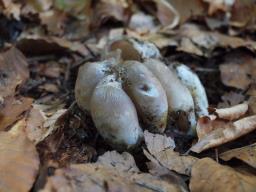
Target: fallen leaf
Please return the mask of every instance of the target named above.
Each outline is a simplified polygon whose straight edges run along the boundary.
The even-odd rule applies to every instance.
[[[94,9],[98,11],[94,11],[92,15],[92,21],[91,21],[94,27],[98,27],[103,24],[110,20],[119,21],[117,22],[127,23],[131,15],[131,8],[128,0],[99,0],[96,5]]]
[[[140,0],[138,1],[144,9],[146,8],[150,13],[155,15],[163,26],[169,29],[173,28],[179,24],[182,24],[194,16],[200,16],[205,15],[206,10],[202,1],[200,0],[192,0],[188,1],[184,0]],[[152,4],[155,5],[156,9],[152,8]],[[183,5],[185,4],[186,6]]]
[[[44,127],[43,125],[46,119],[44,112],[38,109],[33,107],[30,111],[27,117],[26,116],[26,120],[25,131],[27,136],[30,140],[36,144],[41,140],[43,134],[47,131],[47,127]]]
[[[230,11],[235,2],[235,0],[204,0],[205,3],[206,1],[209,5],[208,12],[209,15],[213,15],[215,13],[219,11],[226,12]]]
[[[208,127],[213,127],[205,132],[205,134],[200,133],[197,135],[202,135],[199,140],[195,145],[191,147],[191,150],[197,153],[199,153],[207,149],[212,148],[236,139],[242,136],[251,132],[256,129],[256,115],[252,116],[251,116],[243,118],[232,123],[233,122],[229,122],[218,120],[209,120],[205,122],[204,121],[200,122],[199,120],[200,127],[197,127],[197,131],[198,131],[205,128],[208,129]]]
[[[145,142],[147,146],[148,152],[144,149],[143,151],[146,157],[151,161],[148,165],[149,168],[156,168],[163,167],[169,170],[173,170],[181,174],[190,175],[191,168],[193,165],[197,160],[197,158],[190,156],[181,155],[177,152],[173,151],[174,147],[175,147],[174,142],[172,139],[162,135],[149,133],[150,132],[146,131],[144,133]],[[150,172],[154,172],[154,170],[150,170]]]
[[[180,18],[180,24],[182,24],[189,20],[190,19],[196,16],[202,16],[206,15],[206,9],[204,3],[203,4],[202,0],[192,0],[188,1],[184,0],[166,0],[171,4],[172,4],[174,8],[178,11]],[[184,6],[185,5],[187,6]]]
[[[63,121],[63,120],[65,117],[67,110],[65,109],[60,109],[44,121],[43,126],[45,128],[47,128],[47,131],[43,133],[39,139],[38,137],[38,142],[42,141],[43,140],[59,128],[58,123],[59,125],[59,122]]]
[[[255,18],[256,12],[256,6],[254,1],[250,0],[245,0],[241,1],[235,1],[234,5],[232,8],[230,22],[231,25],[237,27],[244,28],[249,27],[247,28],[251,28],[255,27],[256,22]]]
[[[39,167],[39,158],[35,147],[33,143],[27,139],[25,135],[23,134],[14,135],[8,132],[0,132],[0,181],[1,179],[0,186],[0,191],[15,191],[26,192],[30,190],[36,178]]]
[[[242,117],[248,110],[248,104],[246,103],[242,103],[244,104],[240,104],[227,108],[223,108],[219,109],[215,108],[209,108],[210,113],[212,113],[218,117],[218,118],[226,120],[230,120],[230,121],[238,119]]]
[[[14,2],[10,0],[1,0],[1,3],[0,1],[2,7],[1,8],[2,10],[0,11],[9,18],[13,18],[17,20],[20,20],[21,8],[21,4],[17,2]]]
[[[139,172],[139,170],[136,165],[135,161],[132,155],[126,152],[124,152],[121,154],[115,151],[109,151],[107,152],[106,152],[102,155],[98,157],[97,163],[106,166],[104,167],[116,168],[120,171],[129,172]]]
[[[65,13],[55,10],[48,10],[50,11],[43,12],[39,15],[42,25],[46,26],[46,28],[49,34],[52,35],[58,35],[60,36],[64,34],[64,28],[65,22],[67,19],[67,17]]]
[[[189,48],[185,48],[187,44],[181,44],[176,48],[179,50],[194,54],[201,53],[197,55],[203,54],[205,56],[209,56],[214,49],[218,47],[229,48],[233,48],[233,49],[241,47],[245,47],[253,51],[254,50],[256,49],[256,42],[251,40],[243,39],[239,37],[231,36],[216,32],[207,31],[196,25],[194,24],[188,23],[183,25],[178,29],[177,34],[175,37],[178,41],[178,42],[182,42],[182,39],[186,38],[190,40],[191,42],[189,43],[193,43],[195,48],[201,50],[201,52],[197,50],[196,49],[195,51],[191,44]]]
[[[157,153],[169,148],[174,149],[175,147],[175,143],[173,139],[164,135],[150,133],[150,132],[146,130],[144,133],[145,142],[148,150],[152,155],[157,154]]]
[[[256,168],[256,143],[255,143],[248,146],[243,147],[230,150],[223,153],[221,153],[219,157],[225,161],[228,161],[232,159],[233,158],[239,159],[243,161],[249,165],[255,168]]]
[[[163,191],[169,191],[178,192],[185,191],[175,184],[171,184],[159,178],[152,176],[149,174],[131,174],[124,172],[117,171],[117,169],[106,167],[102,165],[92,164],[73,164],[68,168],[64,168],[56,170],[54,176],[49,177],[45,187],[41,192],[60,191],[84,191],[85,188],[89,192],[101,192],[108,191],[112,192],[116,191],[121,192],[127,192],[131,191],[138,192],[144,192],[157,191],[160,189]]]
[[[82,43],[74,41],[73,42],[66,40],[65,39],[52,36],[43,37],[36,35],[27,35],[23,34],[23,37],[21,37],[17,44],[17,46],[23,53],[32,55],[43,54],[63,53],[64,52],[74,52],[79,54],[83,56],[87,56],[89,53],[87,49]]]
[[[253,175],[240,173],[229,167],[221,165],[209,158],[204,158],[197,161],[193,166],[192,171],[191,178],[189,186],[191,192],[197,192],[206,191],[217,192],[221,191],[230,192],[254,192],[256,188],[256,177]]]
[[[47,11],[52,7],[53,3],[53,1],[51,0],[43,0],[45,1],[39,0],[27,0],[26,3],[22,9],[22,13],[25,14],[33,13],[33,14],[42,12]]]
[[[90,15],[92,10],[91,11],[91,7],[92,1],[90,0],[79,0],[75,1],[69,0],[55,0],[57,1],[53,1],[54,5],[54,7],[67,13],[80,19],[84,19]]]
[[[245,101],[245,96],[241,93],[237,93],[233,91],[229,92],[228,92],[223,95],[222,96],[221,98],[223,102],[224,102],[222,106],[225,107],[233,106],[243,102]],[[218,103],[218,107],[221,107],[221,104],[223,103],[219,104]]]
[[[0,108],[0,131],[2,131],[19,119],[21,114],[26,111],[30,109],[33,101],[34,100],[30,98],[20,97],[22,98],[7,97],[4,102]]]
[[[244,52],[232,51],[231,53],[227,54],[224,58],[224,62],[220,64],[221,77],[222,81],[225,85],[233,87],[244,90],[248,88],[248,87],[252,82],[256,80],[256,61],[255,57],[250,54],[246,52]]]
[[[58,93],[59,91],[59,89],[57,85],[52,83],[46,83],[38,87],[41,89],[42,89],[47,92],[54,93]]]
[[[29,77],[28,63],[27,63],[26,59],[21,52],[17,49],[13,47],[7,51],[0,54],[0,77],[1,75],[0,82],[0,97],[4,98],[5,97],[14,95],[17,87],[18,86],[25,82]]]

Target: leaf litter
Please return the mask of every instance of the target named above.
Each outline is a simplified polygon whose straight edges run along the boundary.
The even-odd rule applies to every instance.
[[[254,191],[256,187],[255,170],[256,87],[255,80],[255,51],[256,45],[254,32],[255,26],[255,5],[253,0],[244,1],[222,0],[211,1],[205,0],[182,1],[178,0],[111,0],[87,1],[51,0],[43,1],[35,0],[23,1],[1,0],[0,5],[0,44],[1,48],[0,61],[0,191],[155,191]],[[100,136],[89,113],[80,109],[75,102],[74,89],[79,66],[87,62],[98,61],[109,41],[127,37],[155,43],[161,53],[161,58],[169,67],[174,63],[182,63],[196,73],[205,88],[209,103],[209,115],[197,117],[197,138],[175,131],[173,124],[169,123],[165,132],[160,134],[144,130],[142,143],[134,150],[118,151]],[[244,165],[243,161],[249,169],[236,169]],[[127,54],[135,51],[128,47]]]

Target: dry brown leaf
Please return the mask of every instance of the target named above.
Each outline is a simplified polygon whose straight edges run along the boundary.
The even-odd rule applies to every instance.
[[[40,110],[40,105],[37,105],[33,104],[33,107],[29,112],[26,117],[25,117],[20,120],[15,124],[16,126],[12,127],[11,131],[15,130],[16,131],[20,131],[25,133],[29,140],[36,144],[37,144],[42,141],[56,130],[59,128],[59,123],[62,122],[65,117],[66,113],[67,110],[64,109],[58,110],[54,113],[49,115],[46,113],[41,109]],[[16,130],[16,128],[15,127],[19,128],[19,130]]]
[[[237,93],[233,91],[229,92],[228,92],[221,96],[221,98],[223,102],[224,103],[220,103],[219,102],[218,107],[227,107],[236,105],[245,101],[245,96],[241,93]]]
[[[21,8],[21,4],[17,2],[15,2],[11,0],[2,0],[0,1],[1,9],[2,9],[1,12],[9,18],[13,18],[17,20],[20,20]]]
[[[94,9],[96,10],[98,10],[93,12],[92,21],[91,21],[93,26],[98,27],[103,24],[107,22],[106,21],[112,20],[120,22],[127,23],[131,15],[131,8],[129,4],[129,0],[100,0],[96,5]]]
[[[249,165],[255,168],[256,168],[256,143],[240,148],[233,149],[225,152],[221,154],[220,153],[220,158],[226,161],[228,161],[232,159],[233,158],[239,159],[243,161]]]
[[[29,98],[22,97],[18,99],[17,99],[13,97],[7,97],[4,102],[0,108],[0,131],[2,131],[19,119],[21,114],[26,111],[30,109],[33,101],[33,99]]]
[[[57,111],[48,118],[46,119],[48,120],[44,121],[43,125],[44,129],[48,129],[40,136],[42,137],[38,138],[38,142],[42,141],[43,140],[59,128],[59,123],[62,122],[65,117],[67,110],[65,109],[61,109]]]
[[[222,127],[224,129],[229,127],[233,125],[232,124],[231,122],[224,122],[226,121],[216,119],[217,117],[213,115],[209,116],[204,116],[199,118],[198,120],[196,129],[199,140],[203,138],[213,131],[217,128]]]
[[[232,141],[256,129],[256,115],[252,116],[251,116],[243,118],[232,123],[233,122],[229,122],[218,120],[209,120],[205,122],[203,120],[201,123],[199,119],[199,125],[197,128],[198,133],[199,137],[199,141],[193,146],[192,145],[191,150],[197,153],[199,153],[207,149],[218,146],[227,142]],[[199,129],[210,129],[206,131]]]
[[[58,93],[59,92],[59,88],[56,84],[50,83],[46,83],[38,87],[39,88],[47,92],[54,93]]]
[[[164,135],[150,133],[150,132],[146,130],[144,133],[145,142],[148,150],[152,155],[158,154],[157,153],[169,148],[172,149],[176,148],[175,147],[175,143],[173,139]]]
[[[172,4],[175,9],[176,9],[179,14],[180,18],[180,24],[182,24],[184,23],[191,18],[195,16],[202,16],[206,15],[206,10],[204,4],[201,0],[189,0],[191,1],[183,0],[166,0],[171,4]]]
[[[225,56],[224,58],[224,62],[220,65],[221,77],[222,81],[225,85],[245,90],[252,82],[256,80],[256,61],[255,57],[250,54],[246,52],[233,51]]]
[[[23,83],[29,78],[29,74],[28,65],[26,59],[20,51],[15,48],[12,48],[7,51],[1,54],[0,55],[0,72],[1,76],[0,83],[0,96],[3,100],[3,98],[9,96],[13,96],[17,87],[18,86]]]
[[[47,131],[47,127],[44,127],[43,125],[46,119],[45,115],[42,111],[38,109],[33,107],[30,111],[26,119],[25,131],[28,138],[36,144],[41,140],[43,134]]]
[[[89,53],[87,49],[82,43],[75,41],[72,42],[64,39],[52,36],[45,37],[41,37],[37,35],[29,35],[23,34],[23,37],[18,41],[17,46],[21,51],[27,54],[36,54],[34,55],[40,54],[42,55],[45,54],[61,53],[66,52],[74,52],[79,54],[83,56],[87,56]]]
[[[180,192],[185,191],[175,184],[171,184],[161,179],[154,177],[149,174],[131,174],[124,172],[117,171],[116,169],[106,167],[102,165],[92,164],[78,164],[76,165],[72,165],[68,168],[59,169],[55,171],[55,176],[49,177],[45,188],[40,192],[63,191],[61,192],[75,191],[73,192],[83,191],[86,189],[87,192],[103,192],[107,191],[112,192],[118,191],[119,192],[128,192],[132,191],[137,192],[141,192],[166,191]]]
[[[53,3],[53,1],[51,0],[27,0],[23,7],[22,8],[22,15],[27,16],[25,15],[32,14],[36,14],[42,12],[47,11],[52,7]]]
[[[226,120],[231,120],[229,121],[235,120],[240,118],[244,115],[245,115],[248,110],[248,104],[246,103],[242,103],[244,104],[240,104],[227,108],[223,108],[219,109],[213,108],[209,108],[209,111],[218,117],[218,118]]]
[[[54,6],[54,7],[67,13],[70,15],[74,16],[80,19],[84,19],[88,17],[91,13],[91,4],[94,2],[91,0],[79,0],[75,1],[69,0],[55,0],[54,2],[53,0]]]
[[[203,55],[208,56],[215,48],[219,47],[228,48],[232,48],[245,47],[249,49],[254,50],[256,49],[256,42],[249,40],[244,39],[237,37],[227,35],[216,32],[212,32],[206,31],[202,29],[198,26],[194,24],[189,23],[182,26],[181,26],[177,33],[177,35],[176,39],[180,42],[182,42],[182,39],[187,38],[195,45],[195,49],[199,49],[202,51],[194,50],[191,44],[189,48],[186,48],[187,44],[181,44],[178,46],[178,50],[179,50],[194,54],[198,54],[196,52],[203,53]]]
[[[173,170],[181,174],[190,175],[191,168],[193,165],[197,160],[197,158],[190,156],[181,155],[177,152],[174,152],[173,150],[175,146],[174,142],[172,139],[162,135],[149,133],[150,132],[146,131],[144,133],[145,142],[147,146],[148,152],[144,149],[143,151],[147,158],[151,161],[148,165],[149,168],[155,168],[159,169],[159,166],[165,168],[169,170]],[[154,172],[154,169],[149,171]]]
[[[13,135],[12,133],[6,132],[0,132],[0,187],[0,191],[7,192],[15,192],[17,191],[22,192],[26,192],[30,190],[36,178],[39,167],[39,158],[35,147],[33,143],[28,140],[25,135],[21,132],[17,135]]]
[[[233,8],[232,6],[231,17],[230,21],[231,20],[230,24],[236,27],[240,27],[242,28],[244,27],[255,28],[256,20],[256,6],[254,1],[252,0],[241,0],[239,1],[235,1]]]
[[[209,5],[208,12],[209,15],[213,15],[216,12],[220,11],[227,12],[231,9],[235,2],[235,0],[204,0],[205,3],[206,1]]]
[[[192,173],[189,187],[192,192],[200,192],[205,191],[218,192],[222,191],[229,192],[255,192],[256,186],[256,177],[253,175],[240,173],[229,167],[221,165],[209,158],[205,158],[198,160],[195,164],[192,169]]]
[[[63,35],[64,31],[64,28],[65,22],[67,18],[66,14],[57,10],[48,10],[50,11],[40,13],[39,18],[40,16],[41,24],[46,26],[46,28],[50,35]]]
[[[201,16],[205,14],[206,10],[201,0],[192,0],[188,1],[184,0],[140,0],[138,1],[144,9],[145,8],[150,12],[155,15],[163,26],[167,28],[172,28],[176,26],[185,22],[194,16]],[[155,6],[156,8],[156,12],[152,7],[152,2]]]
[[[136,165],[135,161],[132,155],[126,152],[124,152],[121,154],[115,151],[109,151],[107,152],[106,152],[102,155],[98,157],[97,163],[106,166],[104,167],[116,168],[120,171],[129,172],[139,172],[139,170]]]
[[[188,175],[188,177],[191,173],[191,169],[194,164],[197,160],[197,158],[191,156],[185,155],[180,155],[179,153],[169,149],[167,149],[165,150],[160,152],[153,156],[151,155],[145,150],[144,151],[145,156],[151,161],[151,162],[147,164],[149,168],[151,168],[150,172],[154,172],[154,168],[157,168],[160,164],[160,166],[172,171],[174,171],[180,174]]]

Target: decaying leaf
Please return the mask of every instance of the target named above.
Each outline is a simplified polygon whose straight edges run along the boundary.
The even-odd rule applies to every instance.
[[[139,172],[139,170],[136,165],[135,161],[132,155],[127,152],[123,152],[122,155],[115,151],[109,151],[98,157],[97,163],[106,166],[104,167],[116,168],[120,171],[129,172]]]
[[[0,5],[1,12],[5,15],[10,18],[15,18],[16,20],[20,20],[21,6],[21,4],[17,2],[17,3],[13,1],[9,0],[1,0]]]
[[[67,13],[71,15],[79,18],[80,19],[84,19],[90,15],[92,10],[91,11],[91,7],[92,1],[90,0],[79,0],[75,1],[67,0],[55,0],[54,2],[53,0],[54,6],[54,7]]]
[[[43,0],[45,1],[39,0],[27,0],[25,4],[22,8],[22,15],[35,14],[42,12],[47,11],[52,7],[53,3],[53,1],[51,0]]]
[[[0,55],[0,77],[1,75],[0,82],[0,96],[3,100],[3,98],[9,96],[13,96],[15,93],[16,88],[23,83],[29,78],[29,74],[28,65],[26,59],[22,53],[17,49],[13,47]]]
[[[205,158],[198,160],[195,164],[192,169],[192,173],[189,187],[192,192],[197,192],[208,191],[217,192],[221,191],[230,192],[254,192],[256,188],[256,176],[249,174],[244,174],[240,173],[229,167],[221,165],[209,158]]]
[[[233,26],[243,28],[247,27],[249,28],[253,28],[255,27],[256,19],[255,21],[256,10],[256,6],[254,1],[250,0],[241,0],[239,1],[235,1],[233,8],[232,6],[231,17],[230,21],[231,20],[230,24]]]
[[[0,191],[15,191],[26,192],[30,190],[36,178],[39,167],[39,158],[35,147],[33,143],[27,139],[24,133],[20,132],[16,135],[9,132],[0,132],[0,182]]]
[[[214,49],[218,47],[229,48],[234,48],[245,47],[254,51],[256,47],[256,43],[254,41],[250,40],[243,39],[239,37],[229,36],[221,33],[215,32],[207,31],[196,25],[189,23],[190,24],[185,24],[181,26],[177,33],[177,37],[176,38],[182,43],[178,46],[178,50],[184,51],[189,53],[208,56]],[[183,42],[184,38],[189,40],[186,41],[190,41],[190,45],[188,48],[186,47],[188,43],[185,44],[181,42]]]
[[[177,152],[173,151],[174,147],[175,147],[174,142],[172,139],[162,135],[149,133],[148,131],[144,131],[144,136],[148,151],[144,149],[143,151],[147,158],[151,161],[148,165],[149,168],[158,169],[159,169],[159,166],[162,167],[166,168],[168,170],[173,170],[181,174],[190,175],[191,168],[193,165],[197,160],[197,158],[190,156],[181,155]],[[154,169],[149,171],[154,172]]]
[[[200,16],[205,15],[206,10],[204,6],[204,3],[200,0],[192,0],[188,1],[184,0],[139,0],[139,1],[143,7],[144,8],[148,9],[148,11],[155,15],[163,26],[170,29],[178,25],[178,24],[182,24],[194,16]],[[156,6],[156,10],[152,9],[152,3]]]
[[[244,104],[239,104],[232,107],[226,108],[217,109],[215,108],[210,108],[210,112],[215,114],[218,118],[226,120],[230,120],[230,121],[238,119],[244,115],[248,110],[248,104],[246,103],[242,103]]]
[[[29,36],[30,35],[24,35],[19,41],[16,46],[24,53],[32,55],[45,54],[61,53],[66,52],[74,52],[84,56],[88,55],[89,53],[87,49],[82,43],[78,42],[71,42],[62,38],[54,37],[56,36],[42,37],[37,35],[33,35]]]
[[[221,154],[220,153],[220,158],[226,161],[231,160],[233,158],[239,159],[243,161],[249,165],[255,168],[256,168],[256,145],[255,143],[244,147],[233,149],[225,152]]]
[[[113,20],[119,22],[121,22],[126,23],[131,15],[131,9],[130,11],[131,6],[129,6],[129,1],[127,0],[100,0],[96,5],[95,9],[98,10],[93,13],[92,24],[97,27],[99,27],[102,23],[103,25],[106,21]]]
[[[244,90],[254,81],[256,80],[256,60],[254,56],[247,52],[237,51],[232,51],[224,57],[224,62],[220,65],[221,77],[222,81],[225,85],[233,87]]]
[[[193,151],[199,153],[207,149],[218,146],[227,142],[232,141],[256,129],[256,115],[253,116],[251,116],[243,118],[234,122],[227,122],[223,120],[216,119],[212,120],[208,119],[205,121],[206,120],[204,119],[208,117],[202,117],[198,122],[197,130],[199,137],[199,141],[190,149]]]
[[[42,141],[43,140],[56,130],[59,128],[58,123],[62,121],[65,117],[65,115],[67,111],[66,109],[61,109],[57,111],[53,114],[45,121],[44,120],[43,127],[48,129],[43,133],[39,139],[38,137],[38,142]]]
[[[0,131],[4,130],[9,126],[19,119],[22,113],[30,109],[33,101],[34,100],[30,98],[20,97],[22,98],[7,97],[4,102],[0,107]]]
[[[218,104],[218,107],[227,107],[236,105],[245,101],[245,96],[241,93],[237,93],[233,91],[229,92],[228,92],[223,95],[222,94],[221,100],[222,98],[223,103]]]
[[[131,191],[138,192],[151,192],[160,190],[165,191],[171,191],[175,192],[182,191],[186,191],[176,185],[169,183],[156,177],[154,177],[149,174],[129,174],[125,172],[119,172],[115,169],[106,167],[101,165],[93,164],[75,164],[70,166],[70,168],[65,168],[56,170],[55,175],[49,178],[45,187],[41,192],[60,191],[84,191],[85,188],[89,192],[103,192],[107,190],[111,192],[117,191],[122,192],[127,192]]]
[[[218,11],[221,11],[226,12],[230,11],[230,10],[235,2],[235,0],[203,0],[208,3],[209,3],[208,14],[211,15]]]
[[[42,134],[43,136],[46,131],[47,133],[47,127],[44,127],[43,125],[46,119],[46,117],[44,113],[40,110],[36,108],[33,107],[30,111],[26,119],[26,122],[25,129],[27,137],[32,141],[37,144],[41,139],[42,141]]]
[[[42,24],[46,26],[46,28],[49,33],[49,34],[62,35],[63,35],[64,31],[64,24],[67,19],[67,16],[62,12],[55,10],[51,10],[46,12],[40,13],[40,19]]]
[[[32,109],[29,112],[26,117],[22,119],[24,121],[23,125],[23,129],[27,136],[29,140],[37,144],[42,141],[51,134],[59,127],[58,124],[65,116],[67,110],[65,109],[61,109],[52,114],[48,114],[41,109],[40,110],[40,105],[38,105],[34,104]]]
[[[153,134],[147,131],[145,131],[144,134],[145,141],[148,151],[153,155],[157,154],[157,153],[169,148],[172,149],[176,148],[175,147],[175,143],[173,139],[169,137],[167,137],[163,135],[157,134]]]

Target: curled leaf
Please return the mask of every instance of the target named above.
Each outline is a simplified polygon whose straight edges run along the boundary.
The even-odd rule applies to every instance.
[[[226,120],[230,120],[230,121],[238,119],[244,115],[248,110],[248,104],[246,103],[242,103],[244,104],[239,104],[232,107],[219,109],[214,108],[210,108],[210,112],[214,113],[218,118]]]
[[[239,159],[243,161],[249,165],[255,168],[256,168],[256,145],[255,143],[244,147],[233,149],[225,152],[221,154],[220,153],[220,158],[226,161],[228,161],[232,159],[233,158]]]
[[[236,139],[256,129],[256,115],[252,116],[251,116],[243,118],[232,123],[228,123],[224,121],[214,120],[210,120],[205,123],[204,127],[213,126],[212,131],[206,134],[201,138],[199,140],[191,149],[193,151],[199,153],[207,149],[218,146],[220,145]]]

